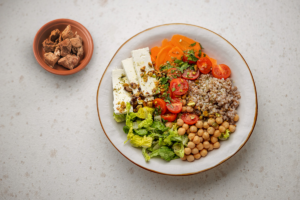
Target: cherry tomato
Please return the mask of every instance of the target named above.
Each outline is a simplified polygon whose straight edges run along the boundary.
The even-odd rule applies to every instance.
[[[220,65],[216,65],[212,67],[212,74],[215,78],[219,78],[219,79],[223,78],[226,79],[231,75],[231,71],[229,67],[227,65],[223,64],[218,64]]]
[[[197,62],[197,65],[201,73],[206,74],[207,74],[211,71],[212,63],[209,58],[205,57],[200,58]]]
[[[176,114],[180,112],[181,112],[182,108],[182,103],[180,102],[171,102],[173,103],[168,103],[166,104],[168,111],[170,111],[172,113],[176,113]]]
[[[166,113],[166,114],[160,116],[163,118],[163,119],[168,121],[171,122],[175,121],[177,117],[177,114],[170,113]]]
[[[180,98],[175,97],[171,98],[171,101],[169,102],[174,103],[178,103],[178,102],[182,103],[182,99]]]
[[[173,79],[170,84],[170,88],[172,93],[175,95],[182,95],[186,93],[187,92],[189,87],[188,82],[184,79],[179,78],[177,79]]]
[[[167,110],[165,101],[163,99],[157,98],[153,100],[154,107],[158,109],[159,110],[161,114],[165,114],[166,110]]]
[[[186,69],[182,75],[182,78],[190,80],[194,80],[198,78],[200,74],[199,70],[197,69],[196,73],[195,71],[190,69]]]
[[[195,124],[198,120],[199,119],[197,115],[195,114],[187,113],[185,113],[181,115],[181,119],[187,124],[191,125]]]
[[[178,68],[170,68],[167,73],[167,76],[171,79],[169,80],[173,80],[175,78],[180,78],[182,74],[181,73]]]
[[[198,61],[189,60],[187,55],[183,55],[182,60],[184,62],[188,62],[190,64],[194,64]]]

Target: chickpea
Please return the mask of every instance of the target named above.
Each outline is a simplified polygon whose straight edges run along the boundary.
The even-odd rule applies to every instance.
[[[187,111],[187,107],[185,106],[182,107],[182,112],[186,112]]]
[[[208,151],[212,151],[214,149],[213,144],[210,144],[208,150]]]
[[[197,133],[199,137],[200,136],[201,137],[202,136],[204,132],[203,129],[199,129]]]
[[[203,137],[199,137],[200,143],[204,142],[203,141]]]
[[[209,132],[204,132],[202,137],[203,137],[204,140],[208,140],[210,137],[208,133]]]
[[[195,133],[190,133],[188,136],[188,137],[190,141],[194,139],[195,135]]]
[[[217,149],[220,147],[220,143],[218,142],[217,142],[213,144],[213,146],[216,150]]]
[[[187,161],[192,162],[194,161],[194,156],[193,155],[189,155],[188,157],[187,155]]]
[[[216,130],[220,129],[219,128],[219,125],[218,124],[217,126],[213,128]]]
[[[180,135],[184,135],[186,131],[187,130],[183,128],[179,128],[178,131],[179,136]]]
[[[186,130],[190,129],[189,128],[189,125],[187,124],[183,124],[182,127],[183,128]]]
[[[195,126],[191,126],[190,128],[190,132],[196,133],[197,131],[197,127]]]
[[[207,141],[204,141],[203,143],[203,147],[206,149],[208,149],[210,145],[211,144]]]
[[[203,126],[203,122],[201,121],[197,121],[196,126],[197,128],[201,129]]]
[[[209,126],[208,122],[204,122],[203,126],[205,129],[209,128]]]
[[[184,122],[182,119],[177,119],[177,125],[179,126],[183,126]]]
[[[199,159],[201,158],[201,154],[199,153],[198,153],[194,155],[194,158],[198,160]]]
[[[216,123],[218,124],[222,124],[223,122],[223,121],[222,117],[218,117],[217,119],[216,117]]]
[[[202,149],[200,152],[201,156],[204,157],[207,155],[207,150],[206,149]]]
[[[204,148],[202,143],[199,143],[197,146],[198,151],[199,150],[202,150]]]
[[[191,149],[190,148],[186,148],[185,147],[184,152],[186,155],[190,155],[191,153]]]
[[[236,127],[234,125],[230,125],[229,127],[229,131],[233,133],[234,132],[235,132]]]
[[[190,133],[190,129],[187,129],[186,132],[188,135]]]
[[[199,150],[197,148],[193,148],[191,153],[195,155],[195,154],[199,153]]]
[[[209,127],[207,130],[207,132],[211,135],[213,135],[215,131],[216,130],[212,127]]]
[[[226,129],[225,128],[223,125],[219,127],[219,131],[222,133],[224,133]]]
[[[236,123],[239,119],[239,115],[237,113],[234,118],[234,120]]]
[[[229,127],[229,123],[225,121],[226,122],[223,122],[222,126],[226,128],[224,129],[228,129]]]
[[[189,106],[187,106],[187,112],[193,112],[193,108]]]
[[[186,100],[184,99],[182,100],[181,101],[183,106],[187,105],[186,104]]]
[[[172,122],[166,122],[165,125],[167,127],[172,128],[173,124]]]
[[[187,156],[185,155],[180,159],[184,161],[187,159]]]
[[[211,118],[208,119],[208,124],[211,126],[215,121],[215,119]]]
[[[215,131],[213,136],[217,138],[221,136],[221,132],[218,130]]]
[[[211,139],[211,143],[215,143],[218,142],[218,138],[214,136],[212,136]]]
[[[195,136],[193,139],[193,143],[198,144],[200,143],[200,137],[199,136]]]
[[[192,142],[188,142],[188,143],[187,147],[191,149],[195,148],[195,144]]]

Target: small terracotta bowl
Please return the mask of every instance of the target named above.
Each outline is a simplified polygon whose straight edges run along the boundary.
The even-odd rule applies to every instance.
[[[87,29],[81,24],[73,20],[67,19],[57,19],[47,23],[39,29],[34,39],[33,45],[33,49],[34,55],[39,64],[46,70],[54,74],[61,75],[70,75],[78,72],[84,68],[89,62],[92,56],[94,47],[93,42],[91,35]],[[65,68],[57,64],[52,68],[47,65],[44,60],[44,52],[42,44],[44,40],[49,37],[52,30],[58,29],[62,32],[67,26],[67,25],[71,25],[71,29],[75,34],[76,30],[78,34],[82,37],[83,42],[84,54],[78,66],[71,70]]]

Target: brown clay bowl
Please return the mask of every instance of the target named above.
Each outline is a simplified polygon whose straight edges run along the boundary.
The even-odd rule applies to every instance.
[[[38,63],[46,70],[54,74],[61,75],[70,75],[78,72],[87,66],[92,56],[94,47],[93,42],[91,35],[87,29],[81,24],[73,20],[67,19],[57,19],[47,23],[39,29],[34,39],[33,44],[33,49],[34,55]],[[71,25],[71,28],[74,33],[77,32],[82,38],[83,42],[84,54],[82,59],[77,67],[71,70],[65,68],[57,64],[52,68],[47,65],[44,61],[44,52],[42,44],[44,40],[48,38],[52,30],[57,29],[61,31],[65,29],[67,25]]]

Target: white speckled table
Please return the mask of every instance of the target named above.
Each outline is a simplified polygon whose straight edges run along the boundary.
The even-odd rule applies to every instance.
[[[234,1],[196,0],[187,2],[181,1],[128,1],[122,0],[83,1],[6,1],[0,0],[0,173],[0,199],[230,199],[283,199],[298,200],[300,195],[300,116],[299,81],[300,67],[299,47],[300,41],[300,19],[299,15],[300,1],[296,0]],[[244,147],[234,157],[212,170],[188,177],[175,177],[159,175],[139,168],[123,157],[110,143],[104,134],[99,123],[96,108],[96,90],[103,71],[116,50],[124,41],[140,31],[156,25],[175,22],[181,22],[195,24],[215,31],[231,42],[242,54],[250,66],[257,86],[259,111],[256,127],[251,137]],[[87,67],[77,74],[64,77],[51,74],[40,67],[33,56],[32,45],[35,34],[43,24],[57,18],[70,18],[82,23],[90,32],[93,37],[95,47],[93,57]]]

